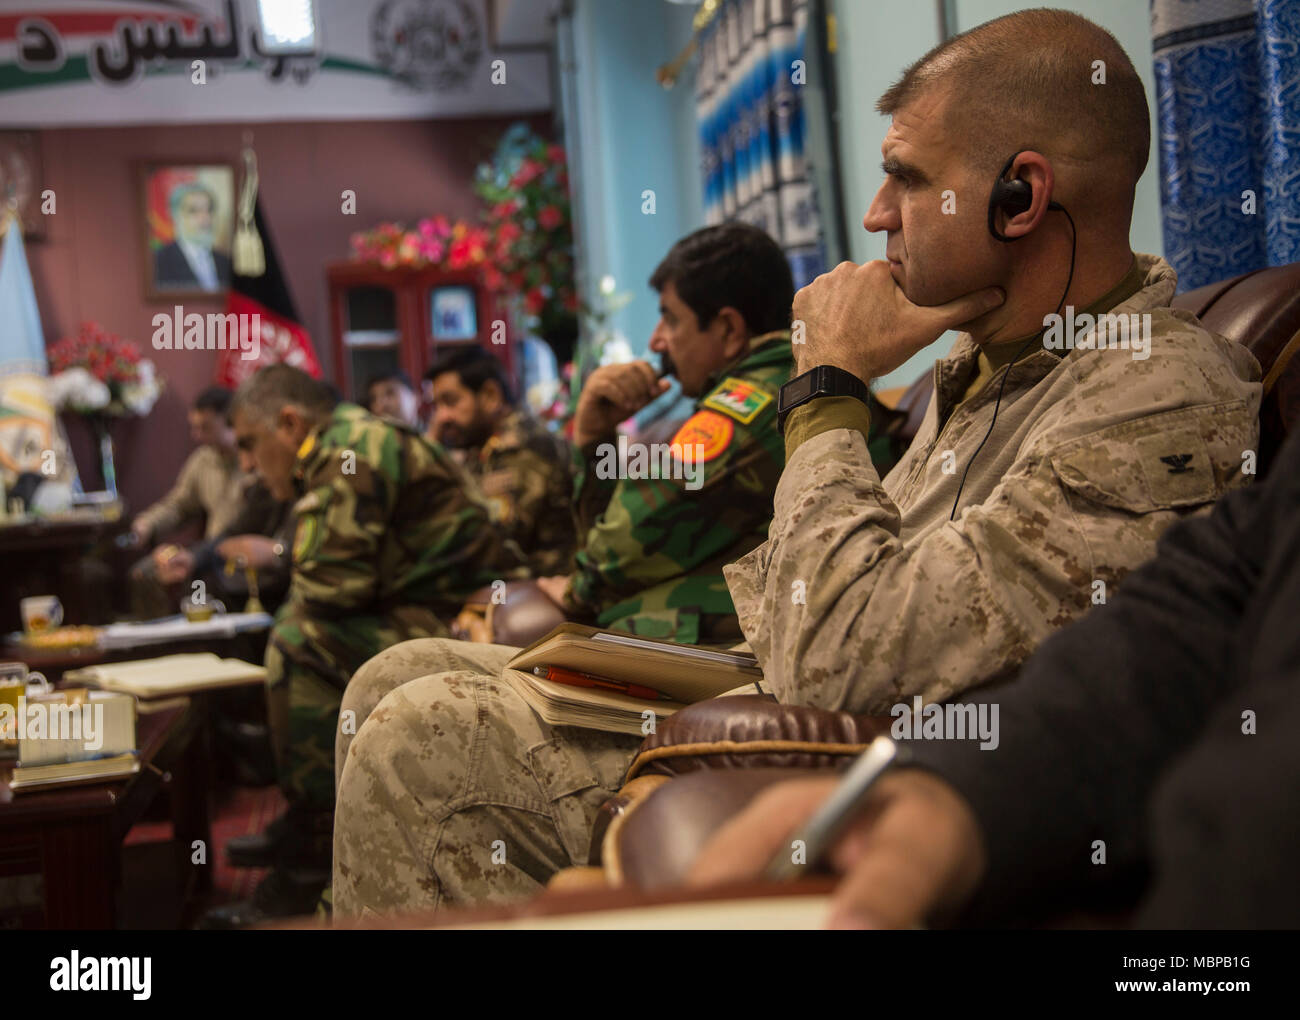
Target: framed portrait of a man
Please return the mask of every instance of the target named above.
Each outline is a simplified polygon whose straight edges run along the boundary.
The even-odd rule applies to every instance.
[[[146,163],[141,169],[145,239],[146,297],[153,300],[223,296],[231,283],[231,252],[235,215],[235,177],[232,165],[217,161],[198,164]]]

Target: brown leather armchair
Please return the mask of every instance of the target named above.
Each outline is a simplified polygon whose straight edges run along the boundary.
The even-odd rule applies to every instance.
[[[591,863],[600,865],[604,882],[654,889],[677,883],[709,836],[760,791],[779,781],[820,770],[844,768],[876,734],[889,731],[890,717],[866,717],[780,704],[771,699],[747,696],[723,698],[697,704],[675,714],[642,744],[621,793],[604,805],[593,832]],[[1250,273],[1177,296],[1173,306],[1193,313],[1211,329],[1249,348],[1262,366],[1264,389],[1261,413],[1260,474],[1265,473],[1300,409],[1300,262]],[[926,377],[908,390],[906,412],[918,423],[931,394]]]

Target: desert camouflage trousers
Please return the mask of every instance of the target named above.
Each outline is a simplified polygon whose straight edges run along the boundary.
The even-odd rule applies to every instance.
[[[277,615],[268,640],[266,659],[270,725],[276,749],[280,783],[286,797],[316,811],[326,812],[332,809],[335,789],[333,760],[342,693],[354,672],[380,651],[414,636],[447,633],[443,624],[427,610],[404,608],[386,616],[358,615],[339,620],[323,620],[286,604]]]
[[[404,642],[371,659],[354,675],[344,696],[335,757],[338,779],[334,843],[333,903],[336,915],[501,903],[530,897],[563,867],[586,864],[596,810],[615,792],[640,743],[640,737],[545,724],[498,674],[517,648],[431,639]],[[355,737],[346,731],[355,717]]]

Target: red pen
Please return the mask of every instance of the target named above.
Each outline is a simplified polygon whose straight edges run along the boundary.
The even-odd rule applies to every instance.
[[[557,667],[539,667],[532,669],[535,675],[558,683],[581,687],[605,689],[643,700],[673,700],[669,695],[639,684],[619,682]]]

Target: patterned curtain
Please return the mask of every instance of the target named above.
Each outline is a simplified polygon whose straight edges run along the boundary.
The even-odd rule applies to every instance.
[[[1159,133],[1159,150],[1166,257],[1178,271],[1181,291],[1256,269],[1300,260],[1300,43],[1300,0],[1152,0],[1152,18]]]
[[[825,262],[816,198],[805,155],[805,120],[801,89],[807,78],[803,59],[807,20],[807,0],[723,0],[722,8],[701,36],[696,90],[697,116],[701,140],[707,224],[739,219],[763,228],[782,245],[790,262],[796,286],[803,286],[824,270]]]

